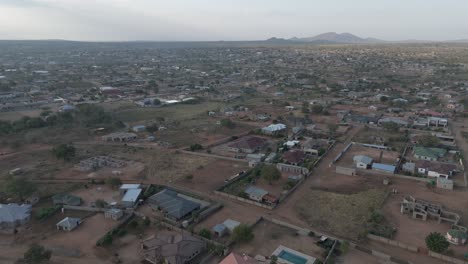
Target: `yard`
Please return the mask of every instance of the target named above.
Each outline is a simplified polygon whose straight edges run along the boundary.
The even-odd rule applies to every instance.
[[[273,252],[281,245],[282,245],[305,254],[323,261],[324,249],[316,245],[316,243],[320,238],[306,235],[300,235],[296,234],[296,230],[281,226],[273,223],[266,220],[262,220],[253,228],[254,238],[251,242],[244,244],[236,244],[234,247],[234,251],[242,254],[244,253],[250,256],[262,255],[263,256],[270,257]]]

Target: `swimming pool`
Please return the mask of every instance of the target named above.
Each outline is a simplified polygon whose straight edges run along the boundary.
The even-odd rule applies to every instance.
[[[294,264],[306,264],[308,260],[300,256],[298,256],[294,254],[284,250],[282,250],[278,255],[278,257],[283,259]]]

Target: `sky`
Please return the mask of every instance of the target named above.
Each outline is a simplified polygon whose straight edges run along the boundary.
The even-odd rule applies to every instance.
[[[272,37],[288,38],[293,37],[308,37],[327,32],[347,32],[363,37],[372,37],[387,40],[445,40],[468,39],[468,0],[0,0],[0,39],[59,39],[89,41],[133,41],[137,40],[170,41],[262,40]]]

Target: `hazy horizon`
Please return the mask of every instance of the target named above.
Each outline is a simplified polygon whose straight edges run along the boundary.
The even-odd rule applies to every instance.
[[[414,39],[440,41],[463,39],[468,39],[468,21],[464,14],[468,7],[468,1],[448,0],[444,1],[432,0],[422,1],[384,0],[380,1],[364,0],[351,1],[333,0],[325,2],[314,0],[300,0],[286,3],[280,0],[235,1],[219,0],[215,2],[206,0],[188,1],[175,0],[171,1],[151,0],[0,0],[0,24],[0,40],[15,40],[58,39],[82,41],[232,41],[263,40],[272,37],[286,38],[297,37],[308,37],[327,32],[348,32],[364,38],[369,37],[392,41]]]

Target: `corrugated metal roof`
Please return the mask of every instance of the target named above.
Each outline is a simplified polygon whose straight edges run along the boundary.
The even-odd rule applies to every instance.
[[[129,189],[125,194],[122,199],[123,202],[133,202],[137,201],[137,200],[140,195],[142,191],[142,189]]]
[[[380,170],[385,171],[391,172],[393,173],[395,171],[396,167],[392,165],[385,164],[379,163],[373,163],[372,165],[372,169]]]

